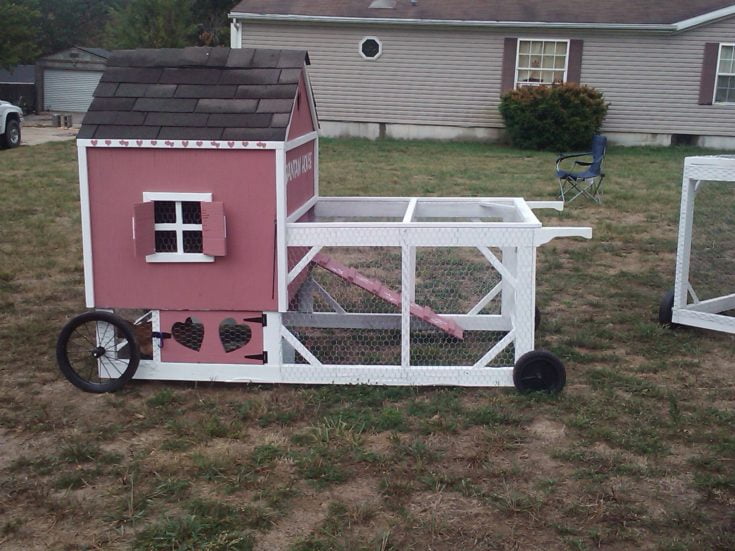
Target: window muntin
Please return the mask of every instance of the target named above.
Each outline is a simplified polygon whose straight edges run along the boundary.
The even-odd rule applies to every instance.
[[[143,196],[144,202],[153,201],[155,246],[154,253],[146,256],[146,262],[209,262],[214,261],[214,257],[203,253],[203,245],[202,202],[211,202],[212,198],[210,193],[168,193],[146,192]]]
[[[561,84],[566,81],[568,64],[569,40],[519,39],[516,62],[515,87]]]
[[[735,44],[720,44],[718,60],[714,102],[717,103],[735,103]]]

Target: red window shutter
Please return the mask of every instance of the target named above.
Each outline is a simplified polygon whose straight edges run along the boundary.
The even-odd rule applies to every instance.
[[[719,52],[719,43],[706,43],[704,49],[704,54],[701,75],[699,97],[699,105],[712,105],[715,88],[716,75],[717,71],[717,63]]]
[[[504,43],[503,61],[501,83],[501,95],[515,88],[516,62],[517,54],[517,48],[518,38],[505,38]]]
[[[581,82],[582,59],[583,41],[575,39],[574,40],[570,40],[567,69],[567,82],[578,84]]]
[[[224,211],[224,207],[222,202],[201,202],[201,209],[203,236],[203,253],[212,256],[226,256],[226,229]]]
[[[133,220],[134,246],[136,256],[146,256],[155,252],[155,231],[154,204],[152,201],[134,204]]]

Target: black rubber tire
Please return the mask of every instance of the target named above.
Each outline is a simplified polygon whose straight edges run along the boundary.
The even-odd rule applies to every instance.
[[[135,375],[140,359],[140,352],[130,324],[112,313],[93,311],[75,317],[66,324],[59,335],[56,347],[57,362],[61,372],[73,385],[87,392],[98,393],[113,392],[119,389]],[[98,331],[98,322],[103,322],[113,327],[105,327],[100,338]],[[101,377],[99,373],[102,368],[109,377]],[[118,351],[110,349],[110,345],[117,344]],[[113,364],[112,354],[118,355]],[[123,363],[119,367],[114,363]]]
[[[674,290],[670,289],[662,298],[659,307],[659,315],[658,313],[659,322],[665,326],[672,327],[676,324],[672,323],[673,308],[674,302]]]
[[[558,357],[545,350],[535,350],[525,354],[516,362],[513,372],[513,381],[516,388],[520,393],[539,392],[546,392],[552,394],[556,394],[562,391],[566,382],[566,371],[564,365]]]
[[[21,131],[19,122],[14,119],[8,119],[4,131],[1,141],[4,148],[14,148],[19,146],[21,141]]]

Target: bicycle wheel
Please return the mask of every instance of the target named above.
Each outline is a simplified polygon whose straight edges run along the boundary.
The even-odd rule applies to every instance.
[[[114,392],[120,388],[133,377],[138,366],[140,355],[134,335],[129,323],[117,316],[107,312],[93,311],[75,317],[64,326],[57,340],[56,352],[58,366],[63,375],[74,385],[82,390],[95,393]]]

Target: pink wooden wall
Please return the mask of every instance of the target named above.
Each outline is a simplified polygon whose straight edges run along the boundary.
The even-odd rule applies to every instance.
[[[292,113],[288,136],[287,139],[291,140],[315,130],[313,120],[309,106],[309,101],[305,84],[305,79],[303,71],[300,80],[296,99]]]
[[[95,302],[98,307],[205,310],[241,310],[264,311],[277,309],[274,282],[275,157],[273,151],[243,150],[216,150],[89,148],[87,152],[88,164]],[[211,192],[213,201],[223,201],[227,228],[227,254],[210,263],[146,263],[145,257],[136,257],[132,232],[133,205],[142,201],[145,192]]]

